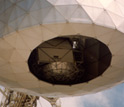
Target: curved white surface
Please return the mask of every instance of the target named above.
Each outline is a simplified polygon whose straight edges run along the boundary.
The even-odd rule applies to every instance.
[[[124,80],[124,66],[123,68],[124,60],[124,49],[123,51],[124,43],[124,5],[123,0],[109,0],[105,1],[101,0],[0,0],[0,37],[1,35],[0,42],[0,84],[13,89],[41,96],[54,96],[58,97],[72,95],[83,95],[89,93],[100,91],[120,83]],[[30,73],[27,64],[27,60],[32,50],[37,46],[44,41],[48,40],[55,37],[67,35],[77,35],[75,34],[82,35],[96,38],[106,44],[109,48],[112,54],[112,58],[111,65],[106,71],[103,75],[89,82],[70,86],[58,85],[53,85],[39,80]]]

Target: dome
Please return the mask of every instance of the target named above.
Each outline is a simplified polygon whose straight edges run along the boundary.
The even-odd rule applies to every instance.
[[[124,4],[123,0],[58,0],[0,0],[0,84],[11,89],[23,92],[30,94],[41,96],[51,96],[58,97],[80,95],[84,95],[90,93],[94,93],[111,87],[123,82],[124,78],[123,66],[124,62],[124,49],[123,51],[124,43]],[[83,76],[87,71],[91,75],[89,76]],[[67,55],[63,60],[59,60],[63,55]],[[34,68],[34,61],[38,64]],[[35,50],[37,50],[37,54],[33,55]],[[54,58],[54,61],[52,61],[48,58]],[[59,76],[57,72],[62,72]],[[91,66],[89,63],[94,62]],[[77,67],[78,64],[82,66]],[[66,54],[67,51],[70,54]],[[76,69],[74,66],[76,63]],[[40,65],[40,68],[36,67]],[[33,60],[36,58],[37,60]],[[95,75],[94,77],[91,76]]]

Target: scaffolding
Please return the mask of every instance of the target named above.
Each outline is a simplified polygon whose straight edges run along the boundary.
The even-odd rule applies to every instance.
[[[2,87],[1,89],[0,87],[0,92],[1,96],[0,94],[1,98],[0,103],[0,107],[38,107],[37,104],[38,100],[40,103],[40,107],[42,107],[41,102],[39,99],[41,98],[37,96],[27,95],[26,93],[18,92],[11,90]],[[44,99],[48,101],[51,105],[53,107],[61,107],[61,103],[60,99],[56,98],[43,97]]]
[[[40,97],[24,94],[26,93],[18,92],[4,88],[3,91],[1,88],[0,90],[3,96],[1,100],[1,102],[0,107],[37,107],[37,101],[39,98]]]

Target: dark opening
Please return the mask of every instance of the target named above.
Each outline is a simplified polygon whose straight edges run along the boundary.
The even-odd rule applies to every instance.
[[[58,37],[44,42],[32,51],[28,60],[28,64],[29,66],[30,72],[34,75],[40,80],[41,80],[54,84],[56,84],[71,85],[79,83],[87,82],[103,74],[103,73],[110,65],[112,56],[110,51],[106,45],[99,41],[93,38],[82,36],[78,36],[76,35],[74,36]]]

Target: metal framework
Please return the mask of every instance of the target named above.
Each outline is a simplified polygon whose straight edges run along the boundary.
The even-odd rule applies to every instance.
[[[61,107],[61,103],[60,99],[56,98],[42,97],[45,99],[49,102],[50,102],[51,106],[54,107]],[[59,101],[58,105],[57,102],[57,101]]]
[[[27,94],[21,92],[17,92],[12,90],[10,90],[6,88],[0,88],[0,93],[2,94],[0,103],[0,107],[38,107],[37,104],[38,99],[40,101],[38,96],[27,95]],[[56,103],[58,100],[58,98],[56,98],[42,97],[45,99],[50,103],[52,107],[61,107],[61,104],[60,99],[58,104]],[[40,105],[41,107],[43,106],[41,105]]]
[[[0,90],[3,95],[1,102],[0,107],[37,107],[37,101],[39,98],[40,97],[25,94],[25,93],[20,92],[16,92],[5,88],[4,90],[0,89]]]

